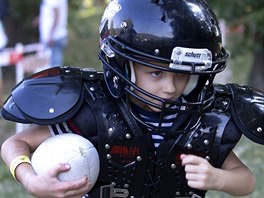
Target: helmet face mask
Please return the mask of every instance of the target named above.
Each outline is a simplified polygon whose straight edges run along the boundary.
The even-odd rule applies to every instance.
[[[204,1],[190,0],[182,1],[162,0],[158,1],[142,0],[135,0],[131,1],[123,0],[111,0],[104,14],[100,26],[100,52],[99,57],[102,61],[106,83],[112,95],[117,98],[121,97],[125,94],[136,98],[163,111],[182,111],[197,112],[207,108],[213,99],[213,90],[210,88],[214,78],[215,74],[224,70],[226,65],[227,54],[221,45],[221,35],[217,20],[214,14]],[[162,71],[191,75],[191,80],[190,84],[183,94],[183,102],[170,101],[160,98],[145,91],[135,85],[133,78],[133,71],[131,71],[131,62],[137,63],[143,66],[150,67]],[[150,98],[160,101],[160,105],[153,104],[136,94],[134,90]],[[176,105],[180,108],[168,108]],[[169,67],[160,66],[165,64]]]

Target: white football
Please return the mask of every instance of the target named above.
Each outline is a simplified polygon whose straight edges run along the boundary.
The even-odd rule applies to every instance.
[[[63,134],[59,135],[56,135],[49,138],[39,145],[40,146],[36,149],[31,158],[32,165],[36,174],[42,174],[47,172],[51,168],[55,166],[60,163],[68,163],[71,167],[69,171],[60,173],[57,178],[61,181],[74,181],[79,179],[86,175],[88,179],[91,184],[89,190],[92,188],[98,178],[100,166],[99,161],[99,156],[97,151],[93,144],[90,141],[79,135],[73,134]]]

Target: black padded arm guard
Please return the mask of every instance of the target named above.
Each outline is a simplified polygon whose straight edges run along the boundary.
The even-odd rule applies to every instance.
[[[14,87],[11,94],[6,101],[1,111],[3,118],[13,121],[23,123],[33,123],[41,125],[49,125],[59,123],[70,119],[79,109],[83,101],[82,74],[82,69],[71,67],[57,67],[45,70],[32,75],[26,78]]]
[[[227,84],[228,87],[232,94],[233,100],[232,104],[231,109],[232,116],[236,125],[246,137],[255,142],[264,145],[264,94],[250,87],[246,86],[242,86],[235,84]]]

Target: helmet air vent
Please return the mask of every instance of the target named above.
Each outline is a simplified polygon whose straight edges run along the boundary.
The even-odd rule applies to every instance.
[[[166,20],[167,18],[164,14],[161,18],[161,21],[165,23],[168,21]]]
[[[158,4],[160,3],[160,0],[153,0],[153,3]]]

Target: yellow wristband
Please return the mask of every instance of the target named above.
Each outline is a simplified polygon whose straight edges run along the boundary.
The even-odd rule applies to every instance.
[[[28,157],[24,155],[20,156],[19,156],[12,160],[11,164],[10,165],[10,171],[15,180],[16,180],[16,178],[15,171],[18,166],[22,163],[27,163],[31,164],[31,163]]]

